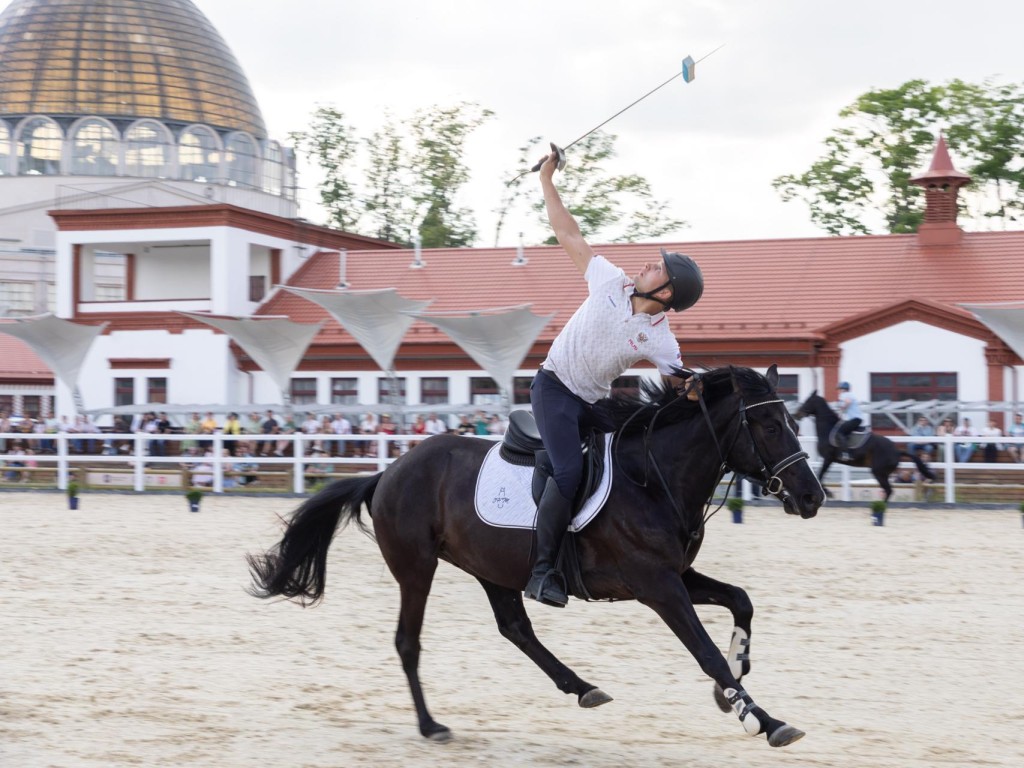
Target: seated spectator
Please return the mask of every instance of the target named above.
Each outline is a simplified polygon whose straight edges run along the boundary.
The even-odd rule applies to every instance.
[[[955,444],[955,458],[958,463],[969,463],[977,446],[974,442],[959,442]],[[971,424],[970,419],[964,418],[959,426],[955,429],[953,434],[958,437],[974,437],[978,436]]]
[[[246,486],[250,486],[256,484],[258,480],[257,472],[260,466],[254,460],[249,442],[241,442],[237,445],[235,457],[235,463],[231,465],[231,471],[240,474],[236,479],[239,485]]]
[[[910,431],[910,435],[914,437],[931,437],[936,435],[935,429],[925,416],[919,416],[915,425]],[[918,455],[924,451],[930,454],[935,452],[935,443],[915,442],[909,444],[909,450],[912,455]]]
[[[981,435],[988,439],[983,442],[984,461],[987,463],[994,463],[998,461],[998,451],[1002,449],[1002,444],[995,441],[993,438],[1002,436],[1002,432],[994,419],[990,419],[987,426],[982,430]]]
[[[1007,430],[1007,436],[1011,437],[1024,438],[1024,414],[1016,412],[1013,422]],[[1024,455],[1024,444],[1008,444],[1006,448],[1008,454],[1013,462],[1021,462]]]
[[[446,433],[448,429],[446,422],[439,418],[437,414],[432,412],[428,416],[428,417],[424,423],[424,431],[428,436],[433,435]]]
[[[475,425],[470,420],[469,416],[466,414],[460,414],[460,422],[455,430],[458,435],[475,435]]]

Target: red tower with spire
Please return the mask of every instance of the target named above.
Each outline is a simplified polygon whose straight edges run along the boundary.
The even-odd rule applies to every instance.
[[[971,176],[954,169],[944,137],[940,133],[929,169],[910,179],[910,183],[925,188],[926,206],[923,222],[918,229],[918,236],[922,245],[948,245],[958,243],[962,235],[962,230],[957,223],[958,211],[958,192],[961,187],[971,182]]]

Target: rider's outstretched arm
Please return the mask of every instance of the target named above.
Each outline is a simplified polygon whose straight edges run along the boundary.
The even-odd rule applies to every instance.
[[[553,152],[545,158],[539,172],[548,219],[556,238],[559,243],[571,258],[581,274],[585,274],[594,252],[584,239],[576,221],[563,203],[553,181],[553,176],[557,162],[557,156]]]

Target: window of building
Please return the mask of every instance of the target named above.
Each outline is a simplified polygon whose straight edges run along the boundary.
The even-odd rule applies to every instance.
[[[449,379],[446,377],[425,377],[421,379],[421,402],[425,404],[447,404],[449,401]]]
[[[105,122],[94,118],[80,122],[72,135],[71,146],[71,173],[78,175],[109,176],[116,175],[119,163],[119,140],[113,129]]]
[[[44,117],[33,117],[22,123],[17,142],[18,168],[18,175],[60,175],[61,153],[63,135],[56,123]]]
[[[332,404],[349,405],[358,403],[358,382],[357,378],[348,377],[344,378],[331,378],[331,397],[330,401]]]
[[[293,405],[305,405],[317,403],[317,382],[316,378],[291,378],[291,401]]]
[[[8,394],[0,394],[0,416],[5,415],[9,416],[14,414],[15,400],[15,396]]]
[[[154,178],[167,178],[171,176],[172,170],[173,149],[170,135],[165,127],[155,122],[146,121],[137,123],[130,127],[125,135],[125,174],[131,177]]]
[[[501,397],[499,387],[493,379],[489,377],[470,377],[470,403],[474,405],[494,405],[501,404]]]
[[[240,186],[250,188],[258,188],[259,166],[260,159],[255,141],[246,133],[233,133],[228,136],[225,147],[225,155],[228,184],[232,186]]]
[[[118,406],[133,405],[135,402],[134,389],[134,378],[114,378],[114,405]]]
[[[390,403],[406,403],[406,379],[403,377],[397,379],[387,378],[378,378],[378,402],[383,404]]]
[[[34,310],[34,303],[35,289],[33,283],[20,281],[0,281],[0,317],[4,314],[11,316],[32,314]]]
[[[155,404],[165,404],[168,402],[167,397],[167,379],[164,377],[152,377],[147,379],[147,402]]]
[[[870,387],[869,398],[872,403],[885,400],[896,401],[912,400],[919,401],[937,400],[944,401],[954,401],[958,399],[958,374],[954,372],[937,372],[933,373],[870,373]],[[884,414],[873,414],[871,420],[872,426],[878,428],[892,427],[893,423],[890,417]],[[912,427],[917,414],[907,413],[900,416],[905,420],[907,429]]]
[[[218,182],[220,178],[219,159],[219,143],[213,131],[203,126],[192,126],[182,134],[179,145],[179,171],[182,179],[203,182]]]
[[[795,402],[799,400],[799,377],[795,374],[779,374],[779,382],[776,388],[776,392],[782,400],[789,402]]]
[[[530,404],[530,387],[533,380],[533,376],[521,376],[519,377],[514,377],[513,384],[513,404]]]
[[[284,173],[283,158],[280,146],[277,141],[268,141],[265,147],[263,166],[263,190],[274,195],[281,195],[282,191]]]
[[[267,279],[265,275],[249,275],[249,301],[254,302],[260,302],[266,294],[266,285]]]
[[[640,376],[620,376],[611,382],[611,393],[613,396],[626,397],[639,397]]]
[[[38,419],[42,417],[42,396],[38,395],[24,395],[22,399],[22,415],[27,418]]]

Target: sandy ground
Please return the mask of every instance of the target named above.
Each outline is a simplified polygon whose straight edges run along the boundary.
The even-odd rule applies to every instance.
[[[439,570],[426,620],[422,676],[431,710],[456,736],[448,745],[428,743],[417,734],[410,697],[392,644],[398,591],[373,542],[351,527],[335,538],[325,603],[314,610],[249,598],[243,556],[278,540],[277,515],[293,508],[295,499],[205,498],[200,514],[190,514],[182,496],[86,494],[79,512],[68,511],[63,495],[0,492],[0,764],[5,768],[148,766],[553,766],[967,766],[1014,766],[1024,762],[1024,628],[1024,533],[1019,512],[1007,510],[890,510],[885,527],[873,527],[866,509],[826,509],[811,522],[787,517],[778,508],[748,508],[743,526],[721,514],[713,520],[699,569],[747,587],[756,606],[749,691],[770,713],[808,731],[806,739],[776,751],[713,706],[710,680],[652,613],[637,604],[572,604],[565,610],[531,608],[538,634],[569,666],[616,698],[597,710],[581,710],[496,631],[483,593],[472,579],[445,564]],[[732,626],[724,611],[708,608],[700,614],[724,647]]]

